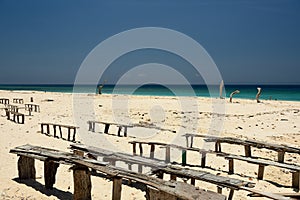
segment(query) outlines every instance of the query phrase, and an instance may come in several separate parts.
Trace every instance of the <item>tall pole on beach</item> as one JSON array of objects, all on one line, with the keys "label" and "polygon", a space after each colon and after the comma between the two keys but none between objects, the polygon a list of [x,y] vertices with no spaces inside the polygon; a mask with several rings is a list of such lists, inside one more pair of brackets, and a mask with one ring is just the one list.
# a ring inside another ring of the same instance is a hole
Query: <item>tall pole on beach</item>
[{"label": "tall pole on beach", "polygon": [[262,91],[260,87],[257,87],[258,93],[257,91],[256,98],[257,103],[260,103],[259,96],[260,98],[261,92]]},{"label": "tall pole on beach", "polygon": [[219,96],[222,100],[224,97],[222,96],[223,92],[224,82],[223,79],[220,83],[219,90]]}]

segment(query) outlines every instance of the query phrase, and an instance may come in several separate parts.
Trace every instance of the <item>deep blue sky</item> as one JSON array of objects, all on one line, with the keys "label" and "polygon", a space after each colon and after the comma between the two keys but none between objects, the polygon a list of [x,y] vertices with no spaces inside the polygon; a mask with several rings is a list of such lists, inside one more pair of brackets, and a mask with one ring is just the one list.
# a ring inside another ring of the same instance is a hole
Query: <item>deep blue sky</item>
[{"label": "deep blue sky", "polygon": [[[74,79],[82,61],[93,48],[102,41],[111,36],[127,29],[150,26],[170,28],[181,32],[193,38],[203,46],[215,61],[226,83],[257,84],[300,84],[300,0],[251,0],[247,1],[181,0],[121,0],[117,1],[55,0],[0,0],[0,84],[20,84],[73,83]],[[155,52],[152,56],[158,55]]]}]

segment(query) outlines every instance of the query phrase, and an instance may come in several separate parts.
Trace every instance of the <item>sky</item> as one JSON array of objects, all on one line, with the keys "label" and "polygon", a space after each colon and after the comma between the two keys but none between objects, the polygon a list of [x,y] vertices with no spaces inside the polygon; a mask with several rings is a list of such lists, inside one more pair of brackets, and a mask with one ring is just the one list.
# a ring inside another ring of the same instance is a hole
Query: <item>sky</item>
[{"label": "sky", "polygon": [[[81,65],[85,58],[99,43],[116,34],[130,29],[144,27],[161,27],[178,31],[192,38],[204,47],[216,64],[226,84],[300,84],[300,1],[296,0],[226,0],[148,0],[112,0],[106,1],[84,0],[0,0],[0,84],[72,84]],[[165,64],[177,69],[193,83],[198,83],[197,77],[191,66],[170,53],[153,50],[140,52],[135,52],[121,57],[115,61],[101,80],[105,79],[112,83],[116,82],[121,76],[137,64],[157,62]]]}]

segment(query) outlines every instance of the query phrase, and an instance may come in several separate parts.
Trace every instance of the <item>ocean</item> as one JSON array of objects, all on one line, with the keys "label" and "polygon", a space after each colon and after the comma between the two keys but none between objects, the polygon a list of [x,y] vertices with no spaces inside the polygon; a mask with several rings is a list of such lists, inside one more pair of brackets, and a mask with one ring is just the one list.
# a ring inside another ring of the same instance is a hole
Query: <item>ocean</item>
[{"label": "ocean", "polygon": [[[188,96],[211,97],[219,97],[219,86],[210,87],[209,91],[206,85],[194,85],[190,86],[176,85],[169,86],[153,85],[144,85],[140,87],[132,85],[114,86],[116,85],[105,85],[102,90],[102,94],[125,94],[138,95],[161,96]],[[226,92],[226,97],[229,97],[230,93],[238,89],[240,93],[235,95],[234,98],[250,99],[254,99],[257,92],[257,87],[262,87],[262,93],[260,99],[284,100],[293,101],[300,101],[300,85],[225,85],[224,88]],[[0,85],[0,90],[26,90],[41,91],[54,92],[73,93],[73,85]],[[79,93],[96,93],[97,89],[95,87],[87,85],[83,85],[81,86],[77,86],[75,91]],[[222,95],[225,96],[225,91]]]}]

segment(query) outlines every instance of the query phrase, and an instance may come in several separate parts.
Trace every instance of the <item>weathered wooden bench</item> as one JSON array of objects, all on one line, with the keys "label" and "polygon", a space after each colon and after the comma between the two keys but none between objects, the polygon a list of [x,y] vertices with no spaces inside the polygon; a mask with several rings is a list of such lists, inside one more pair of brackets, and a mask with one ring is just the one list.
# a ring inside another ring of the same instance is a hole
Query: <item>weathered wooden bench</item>
[{"label": "weathered wooden bench", "polygon": [[91,187],[92,189],[91,174],[89,168],[101,172],[113,180],[112,196],[112,200],[121,200],[122,179],[132,180],[143,184],[147,187],[146,194],[148,200],[163,199],[178,200],[192,200],[199,199],[207,200],[211,199],[220,200],[226,200],[225,196],[210,191],[206,191],[185,183],[179,182],[174,182],[165,181],[161,179],[119,168],[119,167],[112,166],[107,163],[87,158],[85,158],[83,152],[75,151],[74,154],[63,152],[58,150],[28,145],[24,145],[10,150],[10,152],[19,155],[18,168],[19,178],[24,179],[35,179],[35,168],[34,164],[35,158],[44,162],[44,167],[45,187],[48,189],[52,189],[55,182],[56,171],[60,164],[72,164],[74,187],[73,200],[86,199],[91,199]]},{"label": "weathered wooden bench", "polygon": [[237,190],[242,189],[245,187],[249,188],[253,188],[256,184],[249,182],[232,178],[220,176],[215,175],[208,172],[190,169],[185,168],[181,168],[172,166],[167,166],[169,167],[162,168],[154,171],[152,172],[156,174],[161,178],[163,178],[163,174],[166,173],[166,174],[170,174],[170,179],[176,181],[177,176],[178,177],[186,179],[184,180],[190,179],[192,185],[195,185],[195,180],[198,180],[210,183],[216,185],[218,193],[222,193],[222,188],[229,188],[230,192],[227,199],[230,200],[233,198],[234,190]]},{"label": "weathered wooden bench", "polygon": [[117,131],[118,136],[121,136],[121,132],[124,127],[124,137],[127,137],[127,130],[128,128],[132,128],[133,127],[132,125],[124,124],[120,124],[111,122],[97,121],[89,121],[87,122],[89,126],[88,130],[94,132],[95,132],[95,128],[96,124],[104,124],[105,128],[104,126],[104,133],[108,134],[108,133],[110,126],[110,125],[114,125],[118,127],[118,133]]},{"label": "weathered wooden bench", "polygon": [[187,151],[199,152],[201,155],[201,167],[205,167],[206,163],[206,155],[209,153],[216,154],[214,151],[196,148],[194,147],[186,147],[178,145],[172,144],[163,143],[159,142],[154,142],[136,141],[131,141],[128,143],[132,144],[133,150],[133,155],[137,155],[137,151],[136,148],[138,144],[140,155],[141,156],[143,156],[143,144],[148,145],[150,145],[150,158],[152,158],[153,160],[154,157],[156,146],[159,146],[166,149],[165,157],[165,161],[166,163],[170,163],[171,161],[171,155],[170,157],[171,148],[173,148],[178,149],[182,151],[182,163],[181,163],[184,167],[187,163]]},{"label": "weathered wooden bench", "polygon": [[96,147],[83,145],[84,144],[71,144],[70,146],[72,150],[82,151],[83,152],[88,153],[89,156],[93,158],[101,158],[105,161],[109,162],[111,165],[115,166],[117,161],[119,161],[123,162],[127,164],[129,170],[132,170],[132,165],[136,164],[138,167],[138,172],[142,174],[143,168],[143,166],[148,167],[152,168],[150,169],[155,169],[165,167],[167,166],[167,164],[159,160],[155,160],[143,157],[138,156],[134,156],[127,154],[115,152]]},{"label": "weathered wooden bench", "polygon": [[16,123],[23,124],[25,123],[25,115],[21,113],[17,112],[11,111],[6,108],[5,110],[6,114],[8,120],[13,121]]},{"label": "weathered wooden bench", "polygon": [[6,98],[0,98],[0,104],[9,104],[10,100]]},{"label": "weathered wooden bench", "polygon": [[15,105],[7,104],[5,106],[9,111],[18,112],[19,112],[19,107]]},{"label": "weathered wooden bench", "polygon": [[40,112],[40,106],[36,104],[25,104],[25,110],[32,112]]},{"label": "weathered wooden bench", "polygon": [[13,98],[13,103],[23,104],[24,102],[25,101],[21,98]]},{"label": "weathered wooden bench", "polygon": [[262,159],[258,159],[249,157],[245,157],[236,155],[230,155],[221,153],[216,155],[221,156],[223,157],[229,161],[229,174],[233,174],[234,172],[234,160],[238,160],[243,161],[254,164],[258,165],[258,180],[263,180],[264,170],[265,166],[274,166],[276,167],[290,170],[292,174],[292,187],[297,189],[299,190],[300,189],[299,184],[300,166],[291,164],[281,163],[274,161]]},{"label": "weathered wooden bench", "polygon": [[217,152],[221,152],[221,143],[225,143],[239,145],[243,145],[245,150],[245,156],[247,157],[251,157],[251,147],[259,148],[259,149],[263,148],[275,151],[278,153],[278,162],[284,163],[284,158],[285,152],[292,153],[300,154],[300,148],[292,147],[284,145],[273,144],[265,142],[252,140],[242,140],[237,138],[227,137],[221,137],[205,135],[189,134],[185,134],[187,146],[192,147],[193,145],[193,141],[194,137],[200,137],[205,138],[204,141],[207,142],[211,142],[215,143],[215,151]]},{"label": "weathered wooden bench", "polygon": [[[76,131],[79,127],[71,125],[67,125],[51,123],[39,123],[41,127],[41,133],[44,134],[50,135],[50,127],[52,124],[54,132],[54,134],[53,132],[54,137],[58,138],[57,134],[56,136],[57,131],[57,127],[59,128],[60,136],[60,138],[63,138],[63,135],[62,128],[66,128],[68,131],[68,135],[67,139],[68,141],[75,141]],[[71,130],[73,130],[73,135],[72,140],[71,139]],[[46,132],[44,132],[44,127],[46,127]]]}]

